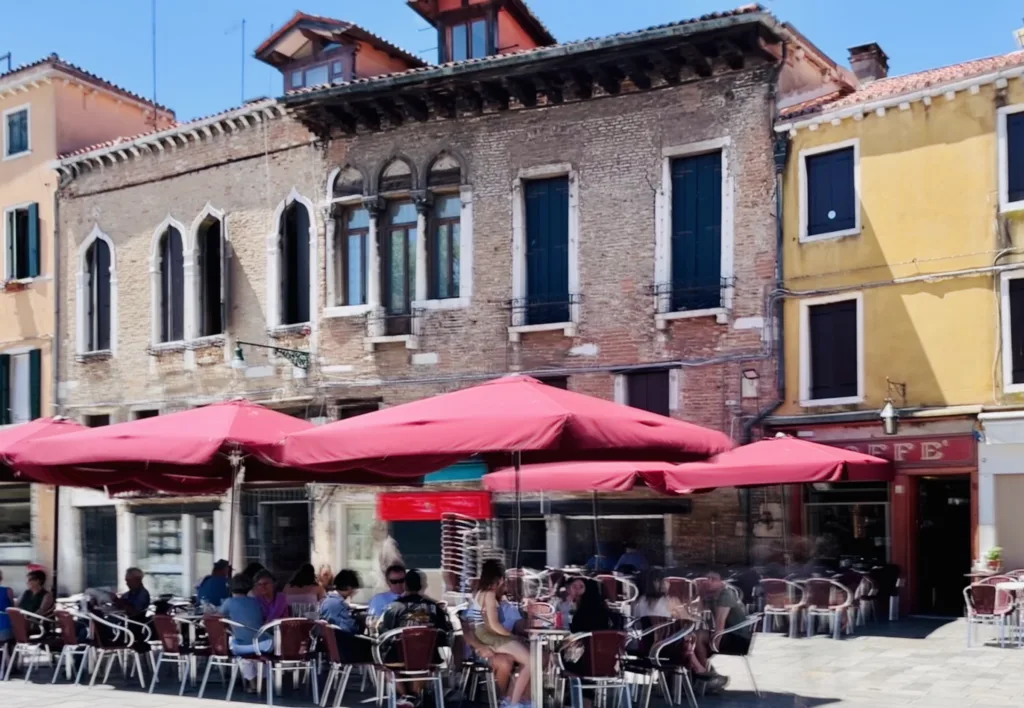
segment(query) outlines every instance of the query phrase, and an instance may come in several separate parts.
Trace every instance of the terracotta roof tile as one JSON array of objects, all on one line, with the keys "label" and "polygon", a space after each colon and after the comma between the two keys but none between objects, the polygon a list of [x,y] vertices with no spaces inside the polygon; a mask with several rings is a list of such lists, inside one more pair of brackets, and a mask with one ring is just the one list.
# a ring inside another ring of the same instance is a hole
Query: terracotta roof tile
[{"label": "terracotta roof tile", "polygon": [[1024,49],[1009,53],[894,77],[873,81],[851,92],[836,92],[785,108],[780,113],[780,119],[793,119],[853,107],[859,104],[894,98],[926,89],[960,81],[1010,68],[1024,66]]},{"label": "terracotta roof tile", "polygon": [[487,57],[419,67],[393,73],[358,79],[348,82],[316,85],[288,91],[286,96],[293,96],[313,93],[341,86],[360,85],[458,66],[487,65],[498,63],[509,57],[543,53],[600,40],[634,37],[648,32],[699,23],[707,21],[763,12],[765,8],[759,4],[751,3],[732,10],[710,13],[694,18],[652,26],[643,29],[616,33],[600,37],[591,37],[573,41],[504,53]]},{"label": "terracotta roof tile", "polygon": [[[152,105],[152,101],[147,98],[104,79],[76,65],[64,60],[54,52],[45,58],[13,68],[10,72],[0,74],[0,82],[21,73],[43,66],[47,64],[71,74],[82,80],[93,84],[135,100]],[[173,116],[173,110],[161,104],[156,104],[157,109]]]}]

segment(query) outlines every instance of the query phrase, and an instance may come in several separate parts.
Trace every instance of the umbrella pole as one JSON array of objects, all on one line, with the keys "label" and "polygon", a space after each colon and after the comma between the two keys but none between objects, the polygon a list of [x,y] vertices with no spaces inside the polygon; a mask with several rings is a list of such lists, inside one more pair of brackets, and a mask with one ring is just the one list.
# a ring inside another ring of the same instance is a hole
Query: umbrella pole
[{"label": "umbrella pole", "polygon": [[598,500],[596,491],[592,491],[592,506],[593,520],[594,542],[594,552],[597,565],[600,569],[600,561],[598,521]]},{"label": "umbrella pole", "polygon": [[59,543],[60,503],[60,487],[55,485],[53,495],[54,511],[53,515],[54,523],[52,545],[52,554],[53,558],[51,570],[51,586],[54,599],[58,596]]},{"label": "umbrella pole", "polygon": [[240,528],[240,519],[238,518],[240,510],[240,498],[241,485],[244,478],[244,466],[240,452],[232,452],[230,459],[233,470],[233,482],[231,492],[228,549],[228,560],[232,567],[239,567],[243,564],[235,558],[236,546],[236,536]]},{"label": "umbrella pole", "polygon": [[521,541],[522,505],[520,480],[521,464],[521,451],[514,451],[512,455],[515,483],[516,515],[516,534],[513,559],[513,568],[519,568],[520,549]]}]

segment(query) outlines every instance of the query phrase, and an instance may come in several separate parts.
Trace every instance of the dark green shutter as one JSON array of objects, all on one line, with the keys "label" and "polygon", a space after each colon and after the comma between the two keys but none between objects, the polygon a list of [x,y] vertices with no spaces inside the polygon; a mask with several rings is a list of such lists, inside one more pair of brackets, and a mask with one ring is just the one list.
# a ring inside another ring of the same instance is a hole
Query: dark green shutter
[{"label": "dark green shutter", "polygon": [[30,419],[34,420],[42,417],[42,369],[41,350],[35,349],[29,352],[30,401]]},{"label": "dark green shutter", "polygon": [[569,177],[552,178],[525,182],[527,287],[526,324],[537,324],[567,322],[570,318],[568,277],[569,265],[568,252],[569,230]]},{"label": "dark green shutter", "polygon": [[28,208],[28,271],[26,277],[37,277],[40,273],[40,235],[38,205],[37,203],[31,203]]},{"label": "dark green shutter", "polygon": [[6,425],[11,423],[10,396],[10,355],[6,354],[0,354],[0,425]]},{"label": "dark green shutter", "polygon": [[15,267],[15,244],[16,240],[15,227],[15,211],[8,211],[6,214],[6,245],[5,268],[5,279],[10,280],[14,279]]},{"label": "dark green shutter", "polygon": [[672,311],[708,309],[722,307],[721,290],[721,223],[722,215],[721,152],[673,160],[671,167],[672,179],[671,232]]},{"label": "dark green shutter", "polygon": [[230,242],[225,237],[222,224],[219,230],[220,242],[220,332],[226,332],[229,326],[231,311],[231,290],[232,262]]}]

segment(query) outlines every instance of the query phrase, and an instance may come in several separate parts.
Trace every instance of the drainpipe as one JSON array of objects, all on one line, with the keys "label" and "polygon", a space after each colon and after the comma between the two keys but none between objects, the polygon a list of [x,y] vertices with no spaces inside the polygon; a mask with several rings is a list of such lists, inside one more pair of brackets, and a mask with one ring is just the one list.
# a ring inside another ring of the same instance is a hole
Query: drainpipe
[{"label": "drainpipe", "polygon": [[[62,282],[61,273],[62,269],[59,207],[60,203],[59,194],[61,189],[67,182],[63,174],[57,171],[58,182],[54,192],[52,225],[54,316],[53,336],[51,340],[51,359],[52,379],[51,383],[52,409],[51,414],[56,415],[62,412],[58,397],[58,383],[60,379],[61,345],[61,331],[60,327],[62,294],[61,289]],[[60,486],[53,486],[53,520],[52,545],[51,587],[55,597],[59,590],[59,565]]]}]

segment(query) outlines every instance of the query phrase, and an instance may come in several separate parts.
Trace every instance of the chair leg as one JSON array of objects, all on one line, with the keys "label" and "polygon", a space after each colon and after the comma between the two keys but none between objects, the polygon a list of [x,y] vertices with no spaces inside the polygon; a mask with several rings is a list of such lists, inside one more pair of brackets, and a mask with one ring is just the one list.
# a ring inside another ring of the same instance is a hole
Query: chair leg
[{"label": "chair leg", "polygon": [[225,698],[227,702],[231,701],[232,696],[237,677],[240,670],[240,666],[237,659],[235,659],[232,664],[231,669],[231,674]]},{"label": "chair leg", "polygon": [[488,702],[489,708],[498,708],[499,703],[497,695],[496,682],[495,677],[493,672],[490,672],[485,675],[485,683],[488,695]]},{"label": "chair leg", "polygon": [[83,654],[81,664],[75,678],[75,685],[80,685],[82,677],[93,655],[93,648],[88,646]]},{"label": "chair leg", "polygon": [[347,665],[342,669],[338,687],[336,693],[335,700],[333,704],[334,708],[338,708],[341,704],[350,678],[353,667],[351,665]]},{"label": "chair leg", "polygon": [[213,666],[214,660],[212,656],[207,659],[207,663],[205,669],[198,693],[198,698],[201,700],[204,694],[211,670]]},{"label": "chair leg", "polygon": [[39,647],[35,647],[36,651],[31,653],[30,656],[28,651],[23,655],[25,659],[29,659],[29,663],[25,671],[24,681],[28,682],[32,672],[38,662],[38,655]]},{"label": "chair leg", "polygon": [[743,658],[744,662],[747,672],[752,684],[755,694],[756,698],[761,698],[761,694],[757,686],[755,678],[750,664],[749,657],[745,656]]},{"label": "chair leg", "polygon": [[68,650],[72,647],[64,646],[61,651],[56,665],[54,668],[53,676],[51,680],[51,684],[55,684],[60,672],[62,666],[65,662]]},{"label": "chair leg", "polygon": [[314,661],[310,661],[307,666],[312,690],[313,704],[319,704],[319,696],[318,677],[315,663]]},{"label": "chair leg", "polygon": [[[193,657],[189,656],[180,657],[178,661],[183,660],[185,661],[184,671],[182,673],[179,690],[179,696],[183,696],[186,686],[186,684],[190,677],[193,666]],[[141,666],[140,668],[140,676],[141,674]],[[137,656],[137,662],[138,660],[138,654]]]},{"label": "chair leg", "polygon": [[667,678],[664,672],[660,671],[658,673],[658,682],[665,702],[670,706],[674,705],[672,693],[670,691]]},{"label": "chair leg", "polygon": [[274,695],[275,682],[280,675],[281,675],[279,670],[276,677],[274,667],[268,665],[267,692],[267,705],[273,705],[273,693]]},{"label": "chair leg", "polygon": [[333,685],[338,677],[339,671],[338,665],[332,663],[327,676],[325,680],[319,704],[322,708],[326,706]]},{"label": "chair leg", "polygon": [[435,708],[444,708],[444,690],[442,678],[438,675],[431,679],[434,687],[435,701]]},{"label": "chair leg", "polygon": [[159,679],[159,669],[162,663],[162,653],[161,656],[157,661],[157,668],[154,672],[152,680],[148,692],[152,694]]},{"label": "chair leg", "polygon": [[683,682],[686,692],[688,705],[692,708],[698,708],[698,704],[689,673],[684,671],[682,674]]}]

